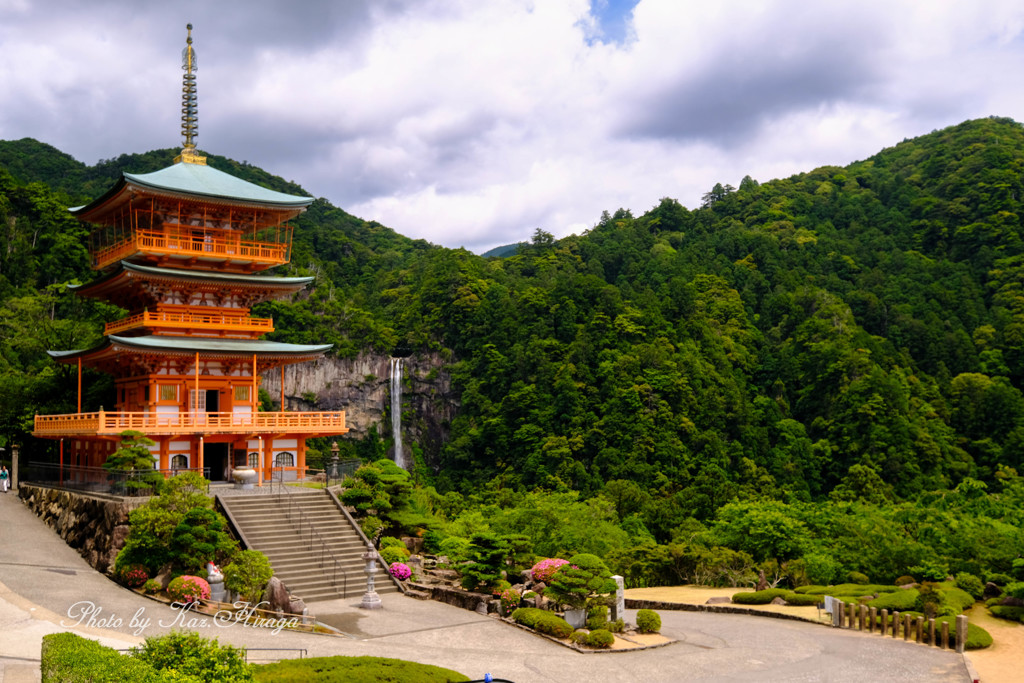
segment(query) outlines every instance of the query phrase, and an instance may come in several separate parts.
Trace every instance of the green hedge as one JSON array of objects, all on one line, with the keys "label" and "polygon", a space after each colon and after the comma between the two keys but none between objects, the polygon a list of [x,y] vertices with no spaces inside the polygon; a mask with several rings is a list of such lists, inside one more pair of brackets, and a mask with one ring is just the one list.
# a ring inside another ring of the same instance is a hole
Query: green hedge
[{"label": "green hedge", "polygon": [[801,594],[793,592],[783,596],[788,606],[810,606],[820,604],[824,602],[824,596],[818,595],[813,595]]},{"label": "green hedge", "polygon": [[[143,661],[123,655],[113,649],[71,633],[60,633],[43,636],[41,651],[41,679],[43,683],[163,683],[169,679]],[[199,679],[191,677],[180,677],[174,680],[184,683],[200,683]]]},{"label": "green hedge", "polygon": [[913,610],[919,596],[919,591],[916,589],[905,589],[881,595],[877,598],[870,601],[867,604],[878,609],[886,609],[890,611],[896,610],[901,612]]},{"label": "green hedge", "polygon": [[518,623],[537,631],[559,638],[567,638],[572,634],[574,629],[562,618],[551,612],[537,608],[519,608],[512,613],[511,618]]},{"label": "green hedge", "polygon": [[775,588],[758,591],[748,591],[736,593],[732,597],[732,602],[737,604],[754,605],[770,604],[777,597],[784,597],[792,591],[785,589]]},{"label": "green hedge", "polygon": [[359,657],[334,656],[280,661],[275,663],[254,666],[254,680],[261,683],[448,683],[470,681],[468,677],[450,669],[397,659],[365,656]]},{"label": "green hedge", "polygon": [[989,608],[993,616],[1006,620],[1017,621],[1024,623],[1024,607],[1000,605],[994,605]]},{"label": "green hedge", "polygon": [[845,583],[841,584],[826,586],[804,586],[796,589],[796,592],[817,595],[828,595],[836,597],[840,597],[847,596],[856,597],[860,596],[895,592],[900,590],[896,585],[890,585]]}]

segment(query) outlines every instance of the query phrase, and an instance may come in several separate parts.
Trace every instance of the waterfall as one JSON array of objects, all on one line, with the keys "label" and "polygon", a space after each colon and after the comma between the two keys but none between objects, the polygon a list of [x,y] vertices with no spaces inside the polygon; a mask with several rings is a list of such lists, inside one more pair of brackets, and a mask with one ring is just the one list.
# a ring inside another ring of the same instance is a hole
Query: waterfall
[{"label": "waterfall", "polygon": [[394,462],[404,469],[408,470],[408,464],[403,451],[401,433],[402,387],[402,358],[391,358],[390,365],[391,376],[390,381],[391,416],[394,447]]}]

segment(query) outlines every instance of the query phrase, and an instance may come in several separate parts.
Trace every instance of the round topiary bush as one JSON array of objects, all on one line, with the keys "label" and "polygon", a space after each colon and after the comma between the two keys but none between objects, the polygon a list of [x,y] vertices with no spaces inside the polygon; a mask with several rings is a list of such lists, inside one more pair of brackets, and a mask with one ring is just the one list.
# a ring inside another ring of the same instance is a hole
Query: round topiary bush
[{"label": "round topiary bush", "polygon": [[147,594],[154,594],[162,590],[162,586],[161,582],[154,579],[148,579],[143,586],[143,591]]},{"label": "round topiary bush", "polygon": [[865,574],[855,571],[850,571],[847,576],[847,581],[850,583],[865,585],[870,583],[869,577]]},{"label": "round topiary bush", "polygon": [[168,595],[174,602],[186,604],[194,602],[200,599],[209,599],[210,595],[210,586],[206,580],[197,576],[183,575],[172,580],[168,586],[167,591]]},{"label": "round topiary bush", "polygon": [[587,628],[591,630],[606,628],[608,621],[608,607],[604,605],[595,605],[588,608],[587,617]]},{"label": "round topiary bush", "polygon": [[138,588],[143,586],[149,578],[149,573],[145,566],[138,564],[130,564],[118,570],[117,575],[120,582],[124,585],[131,588]]},{"label": "round topiary bush", "polygon": [[395,578],[400,581],[404,581],[410,578],[412,573],[410,567],[404,563],[400,562],[393,562],[389,568],[389,573]]},{"label": "round topiary bush", "polygon": [[905,586],[905,585],[917,583],[917,582],[913,577],[908,575],[904,575],[897,578],[893,583],[897,586]]},{"label": "round topiary bush", "polygon": [[408,558],[408,552],[402,552],[399,548],[392,546],[384,547],[379,550],[379,556],[382,562],[389,566],[392,564],[402,562]]},{"label": "round topiary bush", "polygon": [[590,632],[587,638],[587,646],[605,649],[611,647],[615,640],[615,637],[612,633],[605,629],[597,629]]},{"label": "round topiary bush", "polygon": [[657,612],[647,609],[642,609],[637,612],[636,620],[637,630],[642,633],[659,633],[661,626],[661,619]]},{"label": "round topiary bush", "polygon": [[568,638],[574,630],[565,620],[551,612],[536,608],[518,608],[510,615],[515,622],[537,631],[559,638]]},{"label": "round topiary bush", "polygon": [[395,537],[389,536],[380,537],[379,543],[379,547],[381,550],[385,548],[398,548],[406,557],[410,557],[410,552],[404,542]]},{"label": "round topiary bush", "polygon": [[589,632],[582,629],[580,629],[573,632],[570,636],[570,640],[575,643],[579,645],[586,645],[589,634]]}]

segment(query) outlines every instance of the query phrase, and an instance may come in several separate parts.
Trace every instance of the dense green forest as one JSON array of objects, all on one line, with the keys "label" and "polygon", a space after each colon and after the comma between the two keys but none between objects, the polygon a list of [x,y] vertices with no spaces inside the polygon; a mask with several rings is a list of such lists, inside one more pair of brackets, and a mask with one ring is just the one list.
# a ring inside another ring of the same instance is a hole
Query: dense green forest
[{"label": "dense green forest", "polygon": [[[316,275],[315,285],[292,302],[264,304],[283,341],[335,344],[337,354],[441,352],[448,359],[461,406],[448,443],[416,470],[420,483],[441,492],[419,504],[469,534],[482,530],[529,534],[538,553],[593,551],[648,581],[665,580],[666,564],[701,549],[744,553],[755,562],[801,559],[829,571],[867,570],[893,578],[913,566],[1008,574],[1024,548],[1024,483],[1019,475],[1024,447],[1024,177],[1024,128],[1013,120],[989,117],[908,140],[848,167],[827,167],[761,184],[747,176],[737,188],[717,183],[693,211],[668,197],[643,215],[605,210],[588,232],[557,240],[541,228],[510,256],[487,258],[408,239],[377,223],[359,220],[319,198],[298,221],[291,265],[281,271]],[[0,143],[0,436],[29,443],[32,414],[73,410],[73,376],[47,359],[46,348],[77,348],[95,341],[116,309],[67,295],[65,283],[90,279],[83,228],[65,210],[101,193],[122,171],[149,172],[170,164],[173,149],[125,156],[88,167],[44,144],[25,140]],[[210,165],[278,190],[302,193],[302,189],[248,165],[210,155]],[[89,381],[88,407],[113,404],[108,383],[98,376]],[[662,557],[644,570],[622,566],[625,557]],[[353,451],[372,457],[381,444],[353,444]]]}]

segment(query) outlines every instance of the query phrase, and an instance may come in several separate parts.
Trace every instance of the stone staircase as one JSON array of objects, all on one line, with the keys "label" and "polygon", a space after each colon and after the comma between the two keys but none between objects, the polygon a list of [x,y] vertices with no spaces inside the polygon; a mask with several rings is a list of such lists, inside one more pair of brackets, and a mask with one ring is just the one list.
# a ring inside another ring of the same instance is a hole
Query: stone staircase
[{"label": "stone staircase", "polygon": [[[308,602],[363,596],[366,590],[365,560],[360,557],[366,550],[365,542],[328,492],[297,489],[286,494],[240,496],[218,495],[217,499],[248,549],[258,550],[267,556],[275,573],[294,595]],[[378,562],[378,571],[375,577],[375,589],[379,595],[401,590]]]}]

